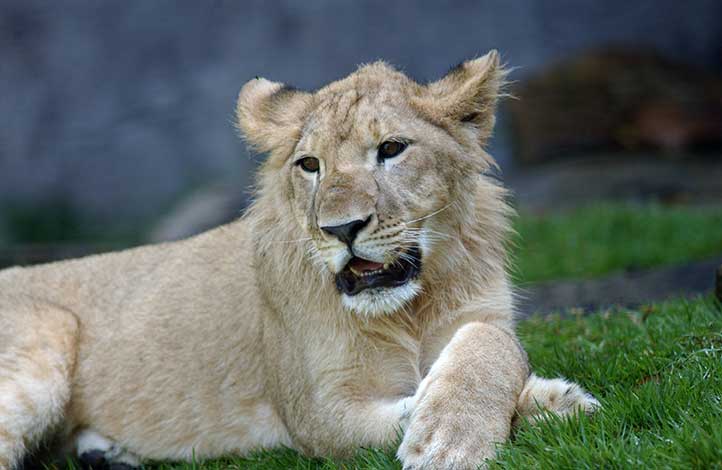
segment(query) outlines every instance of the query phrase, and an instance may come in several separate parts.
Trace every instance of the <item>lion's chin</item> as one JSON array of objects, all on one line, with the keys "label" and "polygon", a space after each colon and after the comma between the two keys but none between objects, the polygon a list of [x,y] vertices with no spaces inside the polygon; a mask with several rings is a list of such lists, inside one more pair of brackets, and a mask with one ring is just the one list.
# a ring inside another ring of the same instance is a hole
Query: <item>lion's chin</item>
[{"label": "lion's chin", "polygon": [[421,292],[421,284],[416,280],[412,280],[402,285],[395,287],[369,288],[353,295],[342,294],[342,300],[343,304],[346,308],[364,316],[371,317],[386,315],[394,313],[402,309]]}]

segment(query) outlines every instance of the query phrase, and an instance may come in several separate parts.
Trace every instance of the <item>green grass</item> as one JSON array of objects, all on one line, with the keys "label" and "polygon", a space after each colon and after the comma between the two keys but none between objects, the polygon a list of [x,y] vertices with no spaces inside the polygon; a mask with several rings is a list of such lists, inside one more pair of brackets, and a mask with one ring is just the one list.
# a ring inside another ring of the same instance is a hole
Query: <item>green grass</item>
[{"label": "green grass", "polygon": [[619,270],[645,268],[688,261],[722,254],[722,207],[700,208],[604,204],[574,210],[570,212],[549,214],[538,216],[522,213],[516,224],[518,235],[515,251],[515,277],[519,283],[566,278],[595,277]]},{"label": "green grass", "polygon": [[[648,306],[635,310],[609,311],[586,317],[562,318],[558,316],[533,318],[522,323],[519,332],[535,371],[544,376],[564,376],[581,384],[601,400],[604,408],[592,418],[551,419],[536,425],[524,424],[516,433],[511,442],[501,448],[492,468],[559,468],[580,469],[611,468],[722,468],[722,314],[719,305],[707,299],[681,300]],[[400,469],[392,450],[365,449],[349,461],[307,459],[290,450],[257,453],[247,458],[232,458],[200,464],[160,464],[150,467],[159,470],[184,469],[216,470],[229,468],[263,470],[300,469]]]},{"label": "green grass", "polygon": [[529,353],[533,369],[545,376],[563,375],[579,382],[601,399],[604,409],[592,419],[553,420],[540,426],[525,426],[510,445],[503,447],[496,468],[701,468],[722,467],[722,316],[720,306],[704,300],[679,301],[649,306],[638,311],[613,312],[582,318],[567,319],[538,317],[520,324],[520,336]]}]

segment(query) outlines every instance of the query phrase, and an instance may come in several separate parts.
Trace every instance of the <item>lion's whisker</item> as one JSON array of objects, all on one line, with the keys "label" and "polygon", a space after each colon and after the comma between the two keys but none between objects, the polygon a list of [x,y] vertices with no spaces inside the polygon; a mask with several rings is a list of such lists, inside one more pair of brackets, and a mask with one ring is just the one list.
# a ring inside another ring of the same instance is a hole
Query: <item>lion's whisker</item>
[{"label": "lion's whisker", "polygon": [[404,252],[400,252],[398,257],[396,261],[402,260],[402,259],[406,261],[416,268],[420,267],[417,264],[418,260]]},{"label": "lion's whisker", "polygon": [[446,238],[458,238],[449,234],[435,230],[423,227],[421,228],[407,228],[408,233],[425,234],[434,234],[445,237]]},{"label": "lion's whisker", "polygon": [[411,220],[405,222],[405,224],[409,224],[430,218],[446,210],[453,205],[457,201],[453,201],[439,209],[419,218]]},{"label": "lion's whisker", "polygon": [[280,243],[278,244],[287,243],[299,243],[309,241],[313,239],[312,237],[305,237],[307,238],[303,238],[294,240],[271,240],[271,243]]}]

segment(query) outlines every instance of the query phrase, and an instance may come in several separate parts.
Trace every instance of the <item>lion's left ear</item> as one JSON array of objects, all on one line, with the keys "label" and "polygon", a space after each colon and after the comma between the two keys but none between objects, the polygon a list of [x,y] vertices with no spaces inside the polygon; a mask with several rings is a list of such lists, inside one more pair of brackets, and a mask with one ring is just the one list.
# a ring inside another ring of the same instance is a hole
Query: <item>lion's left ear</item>
[{"label": "lion's left ear", "polygon": [[495,121],[495,113],[501,87],[504,83],[506,72],[500,64],[497,50],[493,50],[482,57],[464,62],[453,69],[443,78],[428,85],[425,89],[422,98],[426,109],[432,113],[433,117],[441,121],[454,120],[477,128],[479,139],[483,143],[491,135]]},{"label": "lion's left ear", "polygon": [[255,78],[246,83],[242,88],[239,94],[236,109],[238,127],[246,141],[252,146],[261,152],[265,152],[294,145],[299,138],[303,122],[303,117],[313,97],[310,93],[297,90],[280,83],[270,81],[263,78]]}]

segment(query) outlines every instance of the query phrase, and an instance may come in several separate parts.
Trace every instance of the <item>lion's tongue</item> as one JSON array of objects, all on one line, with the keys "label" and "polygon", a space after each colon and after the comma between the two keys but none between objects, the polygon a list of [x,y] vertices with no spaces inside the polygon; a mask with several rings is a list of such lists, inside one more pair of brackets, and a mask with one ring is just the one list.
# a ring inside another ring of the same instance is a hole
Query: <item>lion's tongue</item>
[{"label": "lion's tongue", "polygon": [[351,270],[358,274],[361,274],[365,272],[375,271],[384,267],[383,263],[379,263],[355,257],[349,262],[349,266]]}]

